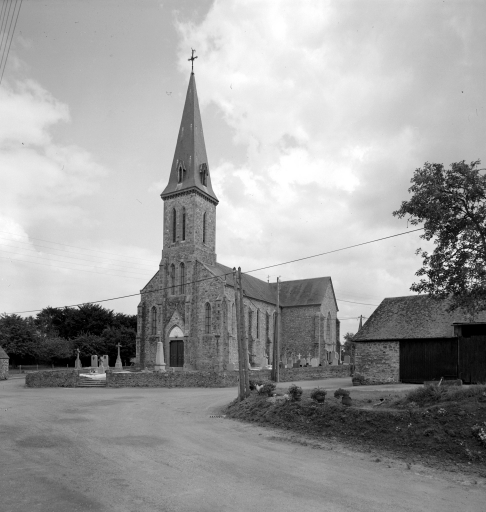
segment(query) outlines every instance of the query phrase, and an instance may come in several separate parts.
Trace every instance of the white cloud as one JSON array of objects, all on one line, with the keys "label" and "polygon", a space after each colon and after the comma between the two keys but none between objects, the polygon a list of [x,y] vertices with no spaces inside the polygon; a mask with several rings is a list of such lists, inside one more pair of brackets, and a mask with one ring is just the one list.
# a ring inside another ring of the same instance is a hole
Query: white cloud
[{"label": "white cloud", "polygon": [[[196,48],[199,58],[196,69],[200,104],[215,103],[235,137],[235,143],[247,145],[247,160],[241,167],[227,161],[212,169],[212,178],[218,199],[218,253],[221,260],[232,266],[239,261],[244,269],[350,245],[405,230],[405,225],[391,215],[406,197],[413,170],[428,160],[445,162],[477,158],[484,149],[478,133],[485,134],[484,93],[481,83],[482,48],[486,41],[481,29],[481,8],[470,3],[468,10],[431,3],[391,3],[301,1],[262,1],[225,0],[216,1],[201,24],[177,22],[180,38],[180,69],[187,69],[187,47]],[[338,297],[343,289],[348,297],[368,295],[379,297],[407,294],[420,262],[413,252],[420,242],[414,234],[395,240],[280,269],[289,279],[332,274]],[[468,84],[468,101],[459,95]]]}]

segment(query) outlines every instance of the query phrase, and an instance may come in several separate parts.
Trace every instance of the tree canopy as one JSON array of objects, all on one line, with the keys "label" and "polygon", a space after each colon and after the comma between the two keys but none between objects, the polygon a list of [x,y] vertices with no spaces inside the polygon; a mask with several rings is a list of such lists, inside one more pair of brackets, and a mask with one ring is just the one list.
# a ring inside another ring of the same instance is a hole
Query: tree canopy
[{"label": "tree canopy", "polygon": [[415,252],[423,258],[422,267],[416,273],[420,280],[412,284],[411,290],[420,293],[427,293],[438,299],[450,298],[449,311],[460,308],[472,315],[486,309],[486,177],[479,168],[480,160],[468,164],[464,161],[451,164],[448,170],[441,164],[426,162],[423,167],[415,170],[409,191],[413,195],[409,201],[403,201],[400,208],[392,214],[400,218],[406,217],[412,225],[423,224],[424,232],[420,237],[428,241],[433,240],[435,247],[431,254],[420,248]]}]

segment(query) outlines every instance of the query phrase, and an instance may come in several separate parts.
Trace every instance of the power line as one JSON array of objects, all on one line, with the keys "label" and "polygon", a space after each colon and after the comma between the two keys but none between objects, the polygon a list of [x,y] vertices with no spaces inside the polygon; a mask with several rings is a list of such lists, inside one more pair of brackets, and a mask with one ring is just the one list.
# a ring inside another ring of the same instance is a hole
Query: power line
[{"label": "power line", "polygon": [[349,303],[364,305],[373,306],[377,307],[378,305],[379,304],[374,304],[366,303],[351,301],[347,300],[339,299],[336,298],[336,301],[344,302]]},{"label": "power line", "polygon": [[[69,270],[73,270],[79,272],[85,272],[92,273],[100,275],[106,275],[114,277],[119,277],[125,279],[135,279],[140,280],[140,277],[127,276],[116,274],[108,274],[105,272],[99,272],[91,271],[83,269],[76,269],[68,267],[64,267],[37,262],[29,261],[7,257],[0,256],[0,259],[4,259],[6,260],[19,262],[28,263],[39,265],[46,266],[50,268],[56,268]],[[33,311],[41,311],[40,309]],[[60,306],[63,307],[65,306]]]},{"label": "power line", "polygon": [[[1,84],[6,66],[10,50],[11,45],[15,31],[20,11],[22,4],[22,0],[20,0],[19,8],[18,8],[14,26],[12,31],[11,33],[10,40],[8,44],[8,48],[6,52],[6,55],[0,77],[0,84]],[[12,25],[13,16],[15,15],[15,11],[17,4],[17,0],[16,1],[10,22],[9,32],[10,34],[10,29]],[[0,61],[0,70],[1,68],[1,59]],[[4,52],[5,54],[5,50],[6,46],[5,44]],[[8,34],[7,36],[7,41],[8,39]],[[3,60],[3,56],[2,54],[2,58]]]},{"label": "power line", "polygon": [[[274,267],[292,263],[329,254],[380,241],[400,236],[421,230],[424,228],[420,228],[418,229],[412,230],[362,243],[335,250],[329,251],[314,255],[272,265],[244,272],[244,274],[247,274]],[[94,301],[85,302],[67,306],[60,306],[56,308],[70,307],[74,307],[86,304],[91,304],[104,302],[137,296],[141,294],[138,293],[115,297]],[[215,279],[220,279],[228,275],[232,275],[233,271],[223,274],[185,283],[187,285]],[[160,288],[146,292],[147,293],[154,293],[160,291],[164,291],[176,287],[171,285],[171,286]],[[34,310],[9,313],[12,314],[21,314],[42,311],[42,309],[37,309]]]},{"label": "power line", "polygon": [[[76,263],[67,261],[59,260],[52,258],[45,258],[41,256],[37,256],[35,258],[49,261],[53,261],[67,264],[93,268],[100,268],[95,265],[89,265],[81,263]],[[145,273],[133,272],[134,271],[114,269],[105,268],[105,270],[109,270],[127,273],[136,274],[140,276],[148,276],[150,272]],[[8,251],[0,248],[0,252],[8,253],[26,257],[34,257],[29,255],[24,254],[13,251]],[[27,263],[36,263],[29,260],[15,260],[18,261],[23,261]],[[72,268],[72,270],[80,270],[82,269]]]},{"label": "power line", "polygon": [[[48,240],[32,237],[28,237],[33,240],[37,240],[58,245],[89,251],[94,252],[99,252],[104,254],[108,254],[117,256],[121,256],[118,254],[100,250],[98,249],[92,249],[75,246],[65,244],[57,242],[53,242]],[[143,261],[148,261],[152,262],[152,260],[127,256],[124,257],[132,259],[137,259]],[[0,234],[1,233],[9,234],[15,236],[19,236],[15,233],[14,233],[3,231],[0,230]],[[127,261],[127,263],[131,263],[129,262]]]},{"label": "power line", "polygon": [[[149,270],[149,267],[145,268],[138,268],[133,266],[129,267],[124,266],[117,263],[112,263],[109,261],[120,261],[118,260],[105,260],[98,258],[102,261],[95,261],[77,256],[70,252],[62,249],[56,249],[44,246],[35,246],[34,244],[34,249],[30,248],[20,247],[0,242],[0,247],[19,249],[23,251],[35,252],[37,254],[41,253],[48,254],[55,256],[77,260],[86,261],[90,262],[94,264],[107,264],[124,268],[145,271],[149,273],[153,271],[153,265]],[[72,256],[69,256],[61,254],[61,255],[44,251],[36,251],[37,247],[41,247],[46,249],[59,251],[66,252]],[[84,255],[93,258],[97,258],[96,256]],[[21,243],[29,245],[28,242],[19,242]],[[132,265],[136,265],[135,263]]]}]

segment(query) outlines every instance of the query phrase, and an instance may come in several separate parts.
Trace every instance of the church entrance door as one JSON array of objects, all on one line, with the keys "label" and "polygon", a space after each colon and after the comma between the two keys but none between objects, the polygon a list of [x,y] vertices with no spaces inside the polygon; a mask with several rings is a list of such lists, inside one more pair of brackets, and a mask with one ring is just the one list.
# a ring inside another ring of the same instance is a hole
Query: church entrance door
[{"label": "church entrance door", "polygon": [[183,340],[170,340],[170,367],[183,367],[184,363],[184,344]]}]

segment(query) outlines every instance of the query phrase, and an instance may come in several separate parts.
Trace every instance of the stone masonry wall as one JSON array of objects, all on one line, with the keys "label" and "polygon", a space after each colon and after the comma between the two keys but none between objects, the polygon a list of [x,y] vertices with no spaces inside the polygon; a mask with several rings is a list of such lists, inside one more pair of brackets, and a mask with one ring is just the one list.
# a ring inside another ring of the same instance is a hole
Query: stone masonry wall
[{"label": "stone masonry wall", "polygon": [[283,308],[282,313],[281,326],[282,330],[281,337],[281,355],[292,355],[296,356],[300,353],[303,357],[307,357],[309,353],[312,356],[317,356],[316,345],[318,344],[318,340],[315,335],[315,321],[316,315],[319,311],[319,306],[292,307],[287,307]]},{"label": "stone masonry wall", "polygon": [[[238,385],[238,371],[223,372],[201,371],[179,371],[158,373],[154,372],[147,372],[119,373],[107,371],[107,387],[225,387],[233,387]],[[287,369],[280,369],[280,382],[294,382],[302,380],[317,380],[329,378],[344,378],[350,376],[350,366],[341,365],[337,366],[310,367]],[[250,371],[250,379],[254,381],[261,381],[270,380],[270,370],[260,370],[258,371]]]},{"label": "stone masonry wall", "polygon": [[9,376],[9,359],[0,359],[0,380],[7,380]]},{"label": "stone masonry wall", "polygon": [[34,388],[39,387],[76,387],[79,372],[76,370],[57,370],[55,371],[45,370],[43,371],[39,371],[26,374],[26,386]]},{"label": "stone masonry wall", "polygon": [[395,383],[399,383],[399,341],[385,341],[381,342],[357,342],[355,353],[355,373],[364,376],[366,384],[374,384]]}]

